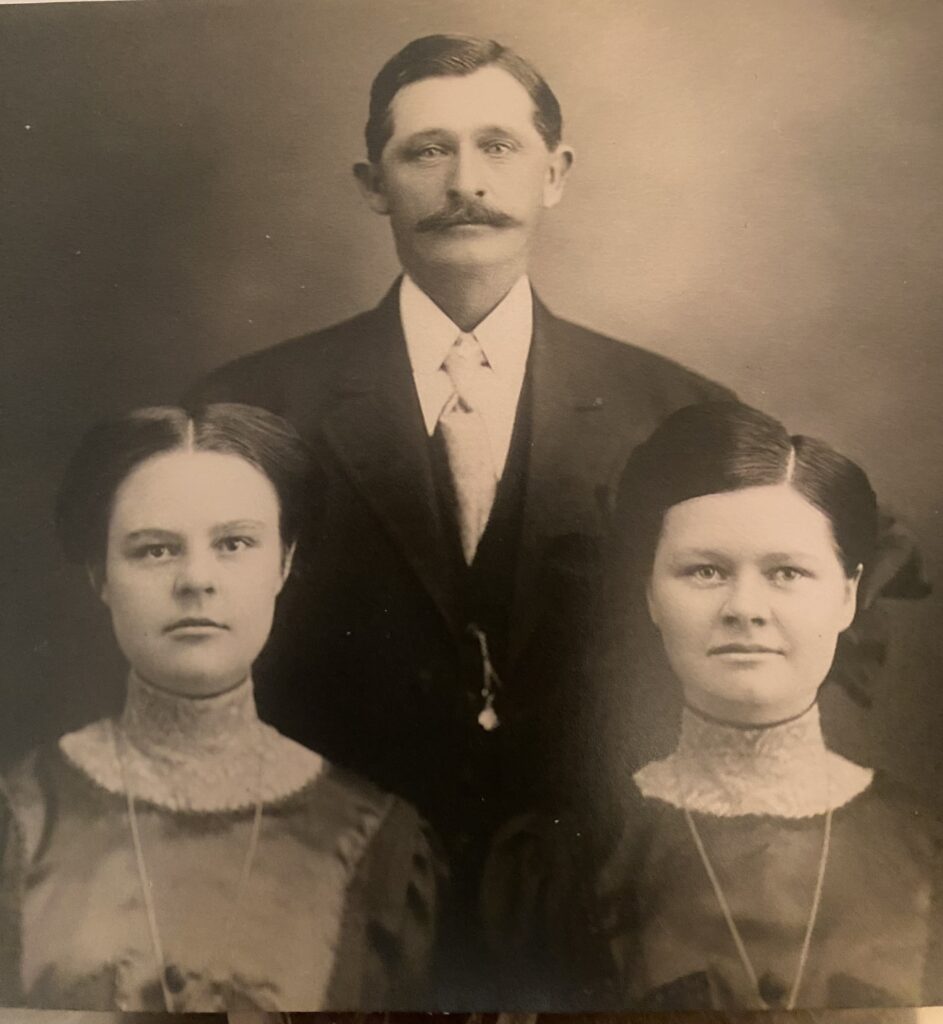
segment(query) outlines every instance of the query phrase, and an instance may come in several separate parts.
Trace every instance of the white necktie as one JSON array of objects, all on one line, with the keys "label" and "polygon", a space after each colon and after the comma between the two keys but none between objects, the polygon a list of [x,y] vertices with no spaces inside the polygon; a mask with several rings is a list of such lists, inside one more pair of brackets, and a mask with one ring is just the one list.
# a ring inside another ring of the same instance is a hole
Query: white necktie
[{"label": "white necktie", "polygon": [[497,481],[488,435],[481,410],[491,374],[484,353],[474,336],[461,334],[442,363],[455,389],[438,420],[446,447],[457,500],[461,544],[466,563],[471,564],[488,521],[495,497]]}]

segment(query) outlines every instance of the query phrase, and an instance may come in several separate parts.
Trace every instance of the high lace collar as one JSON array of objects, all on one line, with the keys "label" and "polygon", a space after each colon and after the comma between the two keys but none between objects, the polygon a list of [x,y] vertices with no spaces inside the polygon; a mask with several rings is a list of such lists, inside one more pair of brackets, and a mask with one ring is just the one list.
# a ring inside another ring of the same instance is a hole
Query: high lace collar
[{"label": "high lace collar", "polygon": [[719,723],[685,707],[682,715],[680,739],[676,750],[664,760],[649,763],[633,776],[643,796],[659,799],[671,805],[718,816],[768,815],[792,818],[810,817],[845,804],[869,785],[874,773],[825,748],[817,704],[801,715],[778,725],[747,727]]},{"label": "high lace collar", "polygon": [[209,811],[238,810],[285,797],[301,788],[318,774],[322,763],[319,756],[280,734],[258,718],[251,679],[219,695],[197,698],[173,694],[150,685],[131,672],[124,711],[118,720],[102,720],[61,738],[59,747],[75,765],[110,792],[125,793],[125,781],[135,797],[174,810]]},{"label": "high lace collar", "polygon": [[196,758],[210,759],[241,750],[253,744],[260,725],[255,702],[252,681],[248,678],[228,691],[208,697],[191,697],[172,693],[149,684],[132,672],[129,677],[126,701],[120,721],[120,727],[125,743],[141,754],[166,762],[187,761]]}]

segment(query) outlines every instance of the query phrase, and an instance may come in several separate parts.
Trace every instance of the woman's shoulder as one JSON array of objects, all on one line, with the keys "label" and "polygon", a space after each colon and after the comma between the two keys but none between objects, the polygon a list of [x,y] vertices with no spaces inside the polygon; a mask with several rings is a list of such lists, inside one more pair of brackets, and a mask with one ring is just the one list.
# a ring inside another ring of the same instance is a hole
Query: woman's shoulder
[{"label": "woman's shoulder", "polygon": [[28,862],[41,846],[56,817],[57,808],[65,801],[74,802],[75,794],[69,792],[68,767],[64,762],[56,740],[41,743],[32,749],[3,774],[2,793],[12,831],[18,838],[22,857]]},{"label": "woman's shoulder", "polygon": [[68,766],[57,740],[47,740],[32,748],[2,774],[3,791],[10,809],[16,817],[61,798],[61,791],[67,784]]},{"label": "woman's shoulder", "polygon": [[[345,860],[352,866],[362,858],[379,850],[431,850],[436,842],[428,825],[412,804],[351,770],[323,759],[319,772],[285,809],[298,809],[304,816],[309,834],[319,846],[326,841],[337,845]],[[411,858],[412,853],[402,854]]]},{"label": "woman's shoulder", "polygon": [[938,842],[943,842],[943,814],[929,797],[882,769],[874,771],[872,784],[859,801],[861,815],[868,818],[875,817],[885,819],[895,827],[910,831],[923,832]]}]

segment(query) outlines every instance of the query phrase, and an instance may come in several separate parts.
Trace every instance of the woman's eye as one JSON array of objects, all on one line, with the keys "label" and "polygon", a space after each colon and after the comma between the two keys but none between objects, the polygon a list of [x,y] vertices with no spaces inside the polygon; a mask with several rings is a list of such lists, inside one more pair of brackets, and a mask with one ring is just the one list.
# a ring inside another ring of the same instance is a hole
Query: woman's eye
[{"label": "woman's eye", "polygon": [[175,552],[175,548],[168,544],[160,544],[156,543],[141,546],[134,551],[135,557],[141,560],[158,561],[162,561],[172,557]]},{"label": "woman's eye", "polygon": [[253,546],[253,542],[251,538],[239,536],[223,537],[218,543],[221,550],[228,553],[233,553]]},{"label": "woman's eye", "polygon": [[721,569],[714,565],[704,564],[689,567],[684,574],[698,582],[715,582],[720,581],[723,577],[723,573]]},{"label": "woman's eye", "polygon": [[774,580],[778,582],[790,583],[809,575],[803,570],[793,566],[782,566],[775,569],[772,574]]}]

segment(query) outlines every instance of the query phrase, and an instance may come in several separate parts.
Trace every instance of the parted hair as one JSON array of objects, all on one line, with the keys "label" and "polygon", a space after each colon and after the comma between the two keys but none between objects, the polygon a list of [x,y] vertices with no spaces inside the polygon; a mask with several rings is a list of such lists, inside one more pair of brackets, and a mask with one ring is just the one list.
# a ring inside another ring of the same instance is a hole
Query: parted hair
[{"label": "parted hair", "polygon": [[531,64],[512,50],[493,40],[455,34],[437,34],[419,38],[409,43],[385,64],[373,81],[370,94],[369,115],[365,130],[367,156],[371,163],[378,163],[393,130],[390,106],[397,92],[406,85],[432,77],[464,76],[486,66],[495,66],[507,71],[526,89],[534,104],[534,124],[549,150],[555,150],[562,138],[562,115],[558,100],[545,80]]},{"label": "parted hair", "polygon": [[308,516],[321,491],[314,477],[314,469],[307,447],[289,422],[263,409],[235,403],[217,403],[189,409],[168,406],[143,408],[96,423],[82,439],[67,466],[56,504],[56,529],[63,551],[70,561],[96,567],[104,563],[109,525],[115,494],[125,479],[141,464],[155,455],[181,450],[206,451],[239,456],[261,471],[273,485],[279,500],[281,542],[286,548],[297,540],[303,515]]},{"label": "parted hair", "polygon": [[672,506],[696,497],[758,486],[786,483],[822,513],[830,523],[836,550],[847,576],[853,576],[859,565],[867,568],[874,553],[878,530],[877,498],[863,469],[821,440],[803,435],[790,435],[779,421],[749,406],[734,402],[710,402],[683,408],[666,419],[630,457],[618,488],[613,525],[616,547],[621,550],[620,562],[648,579],[665,515]]}]

